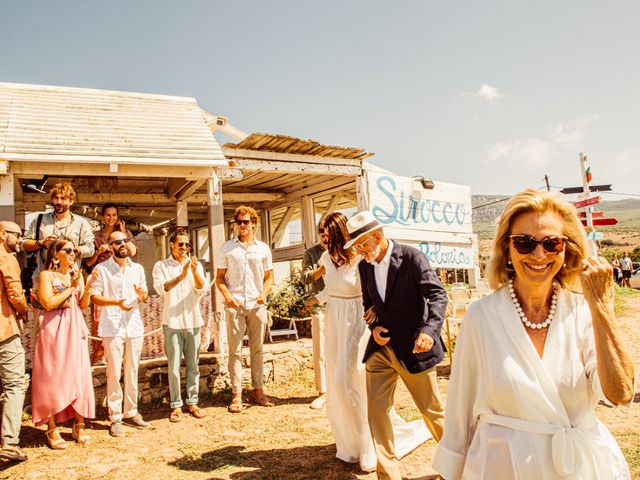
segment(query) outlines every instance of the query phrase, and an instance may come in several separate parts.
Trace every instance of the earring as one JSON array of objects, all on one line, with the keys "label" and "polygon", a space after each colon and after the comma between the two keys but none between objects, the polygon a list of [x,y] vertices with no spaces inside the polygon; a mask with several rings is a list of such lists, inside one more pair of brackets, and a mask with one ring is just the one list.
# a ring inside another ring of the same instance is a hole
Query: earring
[{"label": "earring", "polygon": [[512,264],[511,260],[508,260],[507,264],[508,262],[508,265],[512,265]]},{"label": "earring", "polygon": [[567,266],[567,264],[565,263],[563,263],[563,268],[566,268]]}]

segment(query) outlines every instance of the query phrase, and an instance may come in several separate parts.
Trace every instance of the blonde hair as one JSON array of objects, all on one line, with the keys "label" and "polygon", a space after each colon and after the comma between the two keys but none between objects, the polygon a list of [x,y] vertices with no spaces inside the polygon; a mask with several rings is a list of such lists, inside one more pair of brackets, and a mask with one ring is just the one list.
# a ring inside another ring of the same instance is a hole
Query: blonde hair
[{"label": "blonde hair", "polygon": [[506,206],[498,222],[492,246],[492,253],[485,274],[492,288],[497,289],[506,284],[513,272],[513,268],[508,264],[509,258],[509,237],[513,223],[518,216],[528,213],[542,213],[551,212],[555,213],[560,217],[563,227],[563,234],[567,239],[565,245],[565,258],[564,265],[555,277],[562,287],[576,291],[580,291],[578,275],[582,260],[588,256],[589,249],[584,228],[573,205],[561,199],[558,195],[533,189],[528,189],[513,196]]}]

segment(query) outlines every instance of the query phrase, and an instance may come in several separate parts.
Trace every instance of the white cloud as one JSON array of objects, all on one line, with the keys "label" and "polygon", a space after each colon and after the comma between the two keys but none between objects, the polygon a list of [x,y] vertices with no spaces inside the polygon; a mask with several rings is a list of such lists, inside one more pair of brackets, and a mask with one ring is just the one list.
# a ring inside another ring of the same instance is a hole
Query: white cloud
[{"label": "white cloud", "polygon": [[475,97],[484,99],[491,102],[497,98],[502,96],[502,92],[501,94],[496,87],[491,86],[487,84],[483,84],[477,91],[473,96]]},{"label": "white cloud", "polygon": [[520,138],[497,142],[486,151],[485,163],[499,163],[503,162],[535,169],[549,165],[554,159],[566,156],[566,152],[577,152],[584,144],[589,124],[598,117],[590,115],[582,118],[571,124],[559,124],[551,128],[548,136],[542,139],[534,138],[518,139]]}]

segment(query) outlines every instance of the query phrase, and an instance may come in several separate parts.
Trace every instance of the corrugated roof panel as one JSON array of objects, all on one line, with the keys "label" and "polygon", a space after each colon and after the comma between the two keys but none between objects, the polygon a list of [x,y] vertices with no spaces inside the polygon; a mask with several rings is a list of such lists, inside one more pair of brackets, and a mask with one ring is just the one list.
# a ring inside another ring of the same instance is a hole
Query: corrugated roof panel
[{"label": "corrugated roof panel", "polygon": [[11,160],[55,161],[66,162],[82,161],[113,162],[121,158],[123,162],[141,164],[181,164],[187,166],[226,166],[227,162],[219,145],[205,122],[204,114],[193,98],[63,87],[0,83],[0,158]]},{"label": "corrugated roof panel", "polygon": [[308,140],[281,135],[257,133],[253,133],[237,144],[229,143],[224,145],[225,148],[234,149],[241,149],[305,155],[312,155],[324,157],[350,159],[363,159],[373,155],[373,153],[367,153],[365,149],[324,145],[314,140]]}]

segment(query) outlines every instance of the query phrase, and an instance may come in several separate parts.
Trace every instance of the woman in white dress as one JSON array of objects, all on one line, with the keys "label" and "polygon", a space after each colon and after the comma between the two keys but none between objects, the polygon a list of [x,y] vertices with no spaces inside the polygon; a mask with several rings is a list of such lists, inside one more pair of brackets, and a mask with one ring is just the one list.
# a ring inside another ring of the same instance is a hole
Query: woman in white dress
[{"label": "woman in white dress", "polygon": [[[337,451],[336,458],[351,463],[359,462],[362,471],[375,471],[377,460],[367,418],[367,408],[365,370],[362,359],[370,334],[363,317],[363,307],[360,280],[357,267],[360,259],[353,251],[343,249],[348,237],[346,226],[347,218],[339,212],[328,215],[323,226],[329,237],[328,248],[320,259],[324,271],[325,291],[328,295],[325,313],[325,347],[327,390],[327,415],[336,443]],[[394,431],[397,458],[401,458],[431,437],[423,420],[407,423],[392,410],[391,415]]]},{"label": "woman in white dress", "polygon": [[472,304],[465,318],[458,338],[447,398],[444,432],[434,460],[434,468],[446,479],[550,480],[559,479],[630,479],[629,468],[615,440],[593,411],[600,400],[610,405],[629,405],[634,395],[634,365],[623,346],[614,313],[612,291],[612,268],[604,258],[588,257],[588,247],[584,231],[573,206],[550,193],[528,190],[513,197],[505,209],[498,225],[487,276],[496,292]]}]

